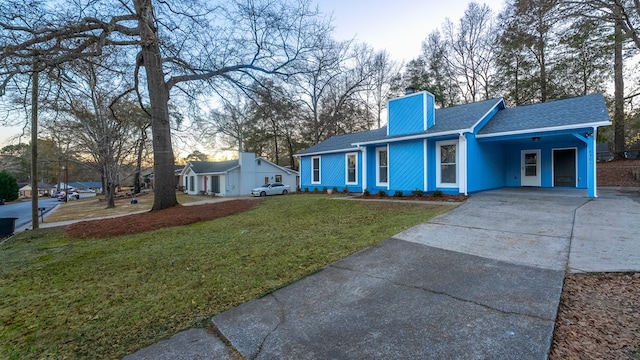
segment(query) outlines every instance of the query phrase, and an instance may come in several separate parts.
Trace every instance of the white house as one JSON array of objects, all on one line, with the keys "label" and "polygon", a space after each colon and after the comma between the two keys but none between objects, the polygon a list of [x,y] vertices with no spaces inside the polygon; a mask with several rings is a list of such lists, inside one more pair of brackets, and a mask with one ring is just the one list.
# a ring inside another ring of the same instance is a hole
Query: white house
[{"label": "white house", "polygon": [[256,157],[255,153],[240,153],[239,159],[219,162],[197,161],[190,161],[181,172],[182,183],[185,192],[192,195],[203,194],[214,194],[218,196],[232,196],[249,195],[252,189],[266,183],[275,182],[280,182],[290,186],[292,192],[296,191],[298,178],[298,172],[275,164],[261,157]]}]

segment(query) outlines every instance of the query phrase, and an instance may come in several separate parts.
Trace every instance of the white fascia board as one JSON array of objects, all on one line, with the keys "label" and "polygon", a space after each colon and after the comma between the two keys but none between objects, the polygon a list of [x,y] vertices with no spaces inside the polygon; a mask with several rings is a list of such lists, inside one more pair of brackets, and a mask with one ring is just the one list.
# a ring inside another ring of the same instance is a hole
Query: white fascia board
[{"label": "white fascia board", "polygon": [[565,130],[571,130],[591,127],[596,128],[600,126],[606,126],[611,125],[611,121],[600,121],[602,122],[587,123],[571,125],[560,126],[540,128],[536,128],[523,130],[510,131],[497,133],[487,134],[477,134],[475,138],[487,138],[504,136],[515,135],[523,135],[540,132],[558,131]]},{"label": "white fascia board", "polygon": [[351,144],[359,147],[364,145],[381,144],[385,144],[395,142],[410,140],[420,139],[424,139],[442,136],[453,135],[457,135],[463,133],[471,132],[471,129],[459,129],[457,130],[452,130],[448,131],[429,134],[420,134],[405,136],[389,139],[384,139],[373,141],[361,142]]},{"label": "white fascia board", "polygon": [[483,120],[484,120],[501,102],[506,109],[506,105],[504,103],[504,99],[502,98],[500,98],[498,102],[487,111],[483,116],[479,118],[477,122],[472,125],[470,129],[475,129],[479,124]]},{"label": "white fascia board", "polygon": [[310,153],[300,154],[295,154],[294,156],[300,158],[298,157],[307,156],[316,156],[325,154],[336,153],[340,153],[358,151],[359,149],[351,147],[351,148],[340,149],[336,150],[322,151]]}]

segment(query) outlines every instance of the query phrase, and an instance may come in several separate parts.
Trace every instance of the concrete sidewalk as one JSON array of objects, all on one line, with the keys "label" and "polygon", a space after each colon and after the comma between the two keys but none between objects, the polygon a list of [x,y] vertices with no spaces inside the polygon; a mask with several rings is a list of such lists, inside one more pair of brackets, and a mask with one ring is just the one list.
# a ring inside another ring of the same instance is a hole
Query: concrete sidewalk
[{"label": "concrete sidewalk", "polygon": [[[625,194],[618,191],[601,191],[599,200],[590,200],[582,190],[504,189],[475,194],[462,206],[331,265],[319,272],[261,298],[253,300],[214,317],[212,322],[229,343],[247,359],[341,359],[388,358],[483,359],[488,358],[547,359],[565,270],[584,271],[640,270],[640,248],[637,223],[631,220],[640,216],[640,203],[636,194]],[[192,329],[126,357],[130,359],[232,358],[221,340],[203,330]]]}]

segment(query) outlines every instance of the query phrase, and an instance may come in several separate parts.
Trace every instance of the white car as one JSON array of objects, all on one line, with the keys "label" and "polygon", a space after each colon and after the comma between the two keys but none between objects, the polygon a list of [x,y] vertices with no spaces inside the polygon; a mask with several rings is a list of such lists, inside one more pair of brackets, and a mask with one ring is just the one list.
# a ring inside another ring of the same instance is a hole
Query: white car
[{"label": "white car", "polygon": [[279,194],[285,195],[290,191],[290,186],[280,183],[267,183],[257,188],[251,189],[251,194],[254,196],[280,195]]}]

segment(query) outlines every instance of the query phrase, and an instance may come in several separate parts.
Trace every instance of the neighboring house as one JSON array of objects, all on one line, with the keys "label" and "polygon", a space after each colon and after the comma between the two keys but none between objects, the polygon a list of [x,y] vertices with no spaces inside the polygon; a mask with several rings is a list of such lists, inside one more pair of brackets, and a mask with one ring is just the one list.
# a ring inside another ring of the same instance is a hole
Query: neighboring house
[{"label": "neighboring house", "polygon": [[300,161],[300,189],[346,188],[353,192],[362,192],[367,188],[372,194],[383,190],[392,196],[397,190],[407,195],[416,189],[427,192],[440,190],[446,193],[469,193],[503,187],[570,187],[588,189],[588,197],[596,197],[596,135],[598,127],[611,124],[603,96],[598,94],[506,109],[504,99],[494,99],[435,110],[433,95],[427,92],[418,92],[388,101],[388,126],[376,130],[333,137],[296,154]]},{"label": "neighboring house", "polygon": [[[38,196],[48,195],[52,194],[55,190],[55,185],[48,184],[46,183],[40,182],[37,184],[38,188]],[[32,194],[32,188],[30,183],[19,183],[19,198],[31,198]]]},{"label": "neighboring house", "polygon": [[239,160],[234,160],[217,162],[197,161],[191,161],[184,168],[181,174],[185,193],[194,195],[203,193],[208,194],[214,194],[218,196],[230,196],[249,195],[252,189],[266,183],[273,182],[281,182],[290,186],[293,193],[297,186],[298,172],[279,166],[261,157],[257,157],[252,153],[240,153]]},{"label": "neighboring house", "polygon": [[74,183],[69,183],[69,188],[78,189],[76,190],[82,191],[80,192],[87,191],[94,192],[98,194],[102,193],[102,183],[100,182],[72,182]]}]

